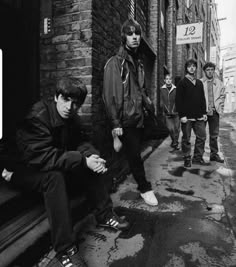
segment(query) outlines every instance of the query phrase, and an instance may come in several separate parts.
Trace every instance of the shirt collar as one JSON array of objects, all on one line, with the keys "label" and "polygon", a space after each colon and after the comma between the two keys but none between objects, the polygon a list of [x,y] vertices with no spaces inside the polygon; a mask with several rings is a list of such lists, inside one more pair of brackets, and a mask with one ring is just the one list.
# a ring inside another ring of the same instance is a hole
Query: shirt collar
[{"label": "shirt collar", "polygon": [[188,79],[194,84],[196,83],[196,79],[195,76],[194,76],[187,74],[184,76]]},{"label": "shirt collar", "polygon": [[214,82],[212,83],[216,84],[216,80],[214,76],[213,77],[210,81],[210,79],[208,79],[205,75],[202,80],[204,81],[202,82]]},{"label": "shirt collar", "polygon": [[51,108],[52,115],[51,117],[51,121],[53,126],[56,127],[62,126],[66,124],[66,120],[65,120],[60,116],[56,107],[56,103],[55,101],[51,101],[51,103],[49,104]]}]

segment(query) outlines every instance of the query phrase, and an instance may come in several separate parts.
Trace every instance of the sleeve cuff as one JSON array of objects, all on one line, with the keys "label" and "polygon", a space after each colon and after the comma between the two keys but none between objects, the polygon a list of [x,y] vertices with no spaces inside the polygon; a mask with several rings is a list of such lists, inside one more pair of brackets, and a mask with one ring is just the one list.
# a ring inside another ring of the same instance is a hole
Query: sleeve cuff
[{"label": "sleeve cuff", "polygon": [[82,160],[81,162],[83,167],[85,168],[89,167],[87,165],[86,157],[84,156],[83,155]]}]

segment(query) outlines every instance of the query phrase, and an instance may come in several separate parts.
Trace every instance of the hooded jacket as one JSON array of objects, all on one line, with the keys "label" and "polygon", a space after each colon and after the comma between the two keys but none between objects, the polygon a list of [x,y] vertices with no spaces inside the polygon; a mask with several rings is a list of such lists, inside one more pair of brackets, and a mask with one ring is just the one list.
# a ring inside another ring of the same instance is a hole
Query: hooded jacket
[{"label": "hooded jacket", "polygon": [[[213,91],[214,105],[216,110],[218,114],[222,114],[224,110],[225,92],[225,88],[223,84],[218,78],[214,77],[213,80]],[[204,86],[204,90],[206,101],[206,106],[208,110],[208,88],[207,83],[208,79],[205,77],[200,80],[202,81]]]},{"label": "hooded jacket", "polygon": [[143,127],[143,105],[142,94],[144,90],[144,69],[141,60],[137,58],[136,64],[130,54],[128,54],[127,50],[122,46],[117,54],[109,59],[106,64],[104,68],[103,98],[108,116],[110,120],[112,128],[125,127],[134,127],[139,128]]},{"label": "hooded jacket", "polygon": [[80,129],[77,115],[74,119],[65,120],[61,118],[56,108],[56,103],[53,101],[40,101],[35,104],[30,112],[25,119],[21,127],[17,132],[16,140],[18,149],[20,153],[20,157],[26,166],[42,171],[58,170],[71,171],[86,164],[85,157],[89,156],[92,154],[98,154],[98,151],[93,146],[86,142],[87,139]]},{"label": "hooded jacket", "polygon": [[160,93],[161,98],[160,100],[160,104],[162,109],[164,113],[164,114],[169,115],[176,115],[178,114],[176,110],[175,100],[176,94],[176,86],[172,84],[170,91],[167,87],[165,83],[161,88]]}]

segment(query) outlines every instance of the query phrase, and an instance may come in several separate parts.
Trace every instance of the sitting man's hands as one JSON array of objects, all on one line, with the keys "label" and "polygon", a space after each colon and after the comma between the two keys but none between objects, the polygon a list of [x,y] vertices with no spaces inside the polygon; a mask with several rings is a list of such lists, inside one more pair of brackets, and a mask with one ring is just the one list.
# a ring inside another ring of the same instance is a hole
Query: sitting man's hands
[{"label": "sitting man's hands", "polygon": [[86,161],[88,168],[97,173],[104,173],[108,170],[107,169],[105,166],[106,161],[105,160],[101,158],[97,155],[92,154],[91,156],[87,157],[86,156]]},{"label": "sitting man's hands", "polygon": [[123,128],[114,128],[112,131],[112,135],[115,136],[122,136],[123,134]]}]

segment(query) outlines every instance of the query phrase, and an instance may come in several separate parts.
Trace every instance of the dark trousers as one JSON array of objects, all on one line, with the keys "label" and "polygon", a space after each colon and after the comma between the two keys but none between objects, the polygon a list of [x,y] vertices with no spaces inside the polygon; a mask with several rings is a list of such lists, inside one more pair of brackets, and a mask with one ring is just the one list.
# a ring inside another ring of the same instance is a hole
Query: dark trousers
[{"label": "dark trousers", "polygon": [[172,142],[172,145],[178,145],[179,142],[178,142],[180,130],[180,120],[178,115],[172,116],[165,115],[165,119],[166,127],[168,128]]},{"label": "dark trousers", "polygon": [[123,142],[126,155],[130,168],[134,178],[138,185],[138,190],[142,193],[146,192],[151,190],[151,183],[146,180],[145,172],[144,168],[144,164],[140,154],[141,152],[141,139],[143,131],[143,129],[137,128],[123,128],[124,132],[122,137],[121,138],[122,142]]},{"label": "dark trousers", "polygon": [[206,123],[202,120],[190,121],[189,120],[185,123],[181,123],[181,127],[183,135],[182,138],[182,151],[185,158],[187,157],[191,157],[191,144],[190,142],[191,134],[192,128],[196,137],[194,151],[193,158],[196,159],[200,159],[203,157],[205,144],[206,136],[206,132],[205,127]]},{"label": "dark trousers", "polygon": [[210,152],[210,156],[213,157],[217,154],[218,154],[218,145],[219,127],[219,115],[218,113],[214,111],[212,116],[208,116],[208,120],[209,132],[209,138]]},{"label": "dark trousers", "polygon": [[112,205],[110,197],[104,183],[104,176],[96,174],[88,169],[81,168],[76,174],[67,174],[60,171],[55,171],[41,172],[24,168],[13,173],[12,180],[13,185],[27,191],[37,191],[43,194],[46,210],[51,230],[51,237],[53,246],[56,252],[59,253],[75,244],[75,235],[73,231],[69,201],[68,192],[73,191],[73,193],[86,192],[89,201],[93,208],[96,210],[95,215],[100,219],[110,211]]}]

